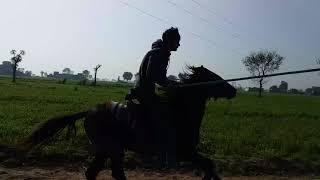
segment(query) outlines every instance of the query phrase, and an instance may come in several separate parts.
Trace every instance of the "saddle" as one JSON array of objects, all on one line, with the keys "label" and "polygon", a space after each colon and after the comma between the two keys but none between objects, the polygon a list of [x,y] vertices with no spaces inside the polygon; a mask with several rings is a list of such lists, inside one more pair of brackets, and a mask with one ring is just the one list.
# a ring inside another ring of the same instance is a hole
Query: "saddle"
[{"label": "saddle", "polygon": [[131,128],[136,128],[137,125],[140,126],[146,122],[148,117],[145,110],[144,106],[141,102],[141,100],[138,95],[136,89],[130,89],[129,93],[125,96],[126,103],[129,116],[129,124]]}]

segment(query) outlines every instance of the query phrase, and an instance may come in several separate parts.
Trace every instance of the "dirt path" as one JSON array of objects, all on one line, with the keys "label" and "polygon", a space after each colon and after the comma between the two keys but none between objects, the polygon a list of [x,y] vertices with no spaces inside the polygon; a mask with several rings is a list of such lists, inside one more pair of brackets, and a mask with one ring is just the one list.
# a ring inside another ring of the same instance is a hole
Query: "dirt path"
[{"label": "dirt path", "polygon": [[[84,169],[80,168],[76,168],[71,166],[61,167],[41,167],[29,166],[27,167],[23,167],[10,169],[8,168],[0,167],[0,179],[9,180],[44,180],[48,179],[63,180],[84,180],[85,178],[83,174]],[[166,171],[166,172],[142,170],[131,170],[126,172],[127,176],[129,180],[200,180],[201,178],[194,175],[190,172],[172,172]],[[299,180],[303,180],[320,179],[320,178],[303,176],[299,177],[290,177],[268,176],[257,176],[251,177],[243,176],[241,177],[225,177],[222,179],[229,180],[238,180],[242,179],[247,180],[281,180],[288,179]],[[99,180],[112,180],[110,170],[106,170],[99,174]]]}]

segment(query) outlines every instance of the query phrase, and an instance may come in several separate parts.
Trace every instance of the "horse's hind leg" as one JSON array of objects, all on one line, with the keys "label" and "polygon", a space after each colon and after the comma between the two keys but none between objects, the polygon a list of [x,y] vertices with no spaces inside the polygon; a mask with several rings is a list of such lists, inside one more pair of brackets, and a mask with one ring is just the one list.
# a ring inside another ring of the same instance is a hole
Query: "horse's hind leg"
[{"label": "horse's hind leg", "polygon": [[90,164],[85,174],[87,180],[96,180],[96,178],[99,172],[104,169],[104,166],[107,159],[106,158],[106,154],[98,153],[96,153],[96,154],[93,161]]},{"label": "horse's hind leg", "polygon": [[114,146],[113,148],[112,146],[111,154],[109,154],[111,159],[111,163],[112,177],[113,177],[117,180],[126,180],[125,174],[123,166],[124,160],[124,152],[123,148],[120,147],[122,146]]},{"label": "horse's hind leg", "polygon": [[204,175],[203,180],[221,180],[221,179],[218,175],[216,171],[216,167],[214,162],[208,158],[206,158],[199,154],[196,154],[193,160],[193,163],[199,166],[204,171]]},{"label": "horse's hind leg", "polygon": [[103,169],[104,169],[104,165],[107,159],[108,155],[107,147],[109,140],[107,139],[108,135],[108,131],[106,127],[109,127],[104,124],[106,121],[106,119],[110,119],[108,116],[108,114],[104,105],[98,105],[98,106],[89,111],[87,117],[84,122],[84,127],[91,144],[95,150],[95,155],[94,159],[90,164],[85,174],[87,179],[88,180],[95,180],[99,172]]}]

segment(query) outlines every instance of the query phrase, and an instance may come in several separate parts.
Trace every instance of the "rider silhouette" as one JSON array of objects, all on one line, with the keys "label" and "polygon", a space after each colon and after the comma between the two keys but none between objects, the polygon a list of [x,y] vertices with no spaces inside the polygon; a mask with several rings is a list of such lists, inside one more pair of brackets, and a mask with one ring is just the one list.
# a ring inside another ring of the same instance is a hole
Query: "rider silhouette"
[{"label": "rider silhouette", "polygon": [[175,166],[176,137],[175,132],[170,115],[171,108],[169,107],[168,103],[160,103],[160,97],[156,95],[155,90],[157,84],[163,87],[173,87],[177,82],[169,80],[166,75],[171,53],[171,51],[176,51],[179,46],[180,39],[180,35],[178,29],[172,27],[166,30],[162,35],[162,39],[159,39],[152,44],[152,48],[144,57],[141,64],[139,69],[138,78],[136,82],[136,89],[138,93],[138,98],[145,109],[148,113],[148,120],[151,121],[151,127],[154,131],[156,136],[157,142],[161,144],[162,150],[163,152],[167,152],[166,159],[167,163],[171,166]]}]

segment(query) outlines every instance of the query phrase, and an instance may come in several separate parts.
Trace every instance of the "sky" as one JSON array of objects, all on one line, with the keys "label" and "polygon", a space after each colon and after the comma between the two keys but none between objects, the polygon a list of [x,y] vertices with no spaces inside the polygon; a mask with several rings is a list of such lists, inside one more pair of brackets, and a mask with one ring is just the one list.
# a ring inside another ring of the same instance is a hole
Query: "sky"
[{"label": "sky", "polygon": [[[93,68],[98,64],[102,65],[98,72],[98,78],[105,79],[116,79],[126,71],[136,73],[145,54],[151,47],[152,42],[161,37],[163,31],[171,26],[178,27],[181,35],[181,45],[177,52],[172,52],[168,73],[175,75],[184,71],[186,65],[202,65],[226,79],[249,76],[241,60],[252,52],[262,50],[275,50],[286,59],[278,72],[299,70],[320,67],[315,61],[320,55],[320,20],[320,0],[192,0],[66,0],[0,0],[0,62],[10,60],[10,49],[25,50],[26,54],[19,66],[31,71],[38,76],[41,70],[52,74],[54,70],[61,72],[66,66],[76,73],[88,69],[93,75]],[[282,80],[288,82],[290,88],[304,89],[313,86],[320,86],[320,76],[316,73],[303,74],[274,77],[265,86],[279,85]],[[247,80],[238,83],[245,87],[254,85],[253,81]]]}]

